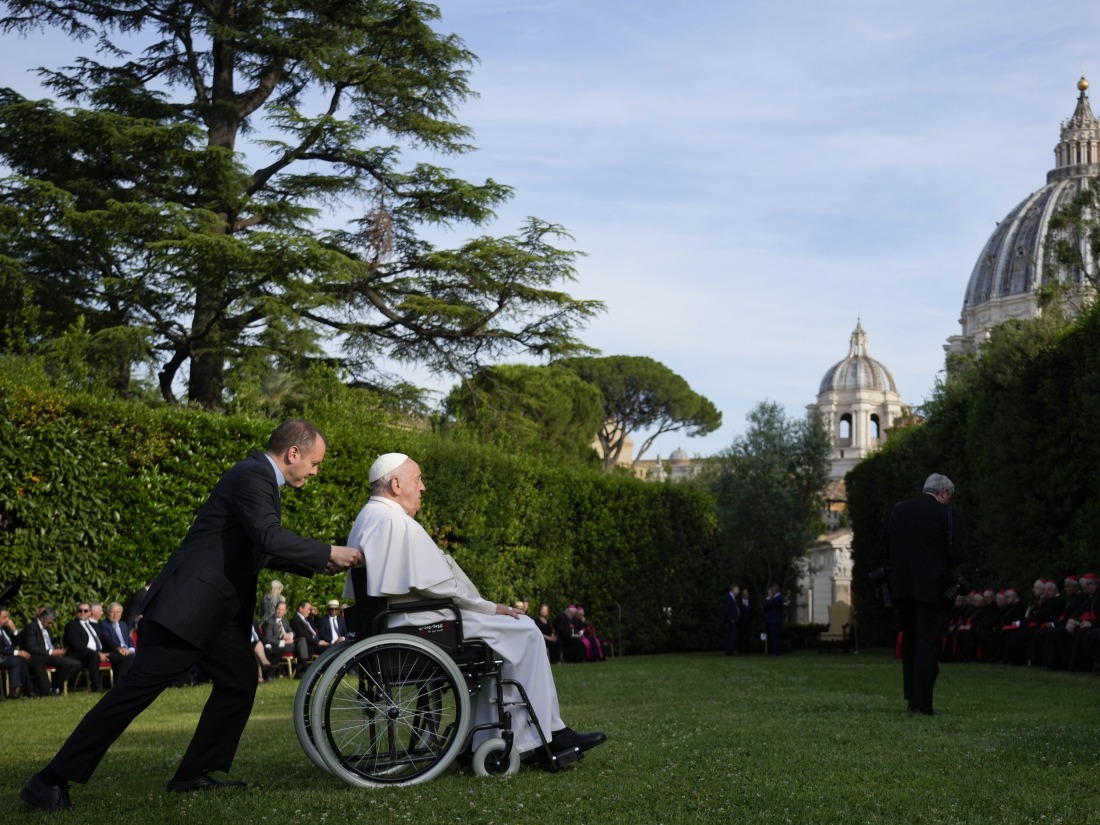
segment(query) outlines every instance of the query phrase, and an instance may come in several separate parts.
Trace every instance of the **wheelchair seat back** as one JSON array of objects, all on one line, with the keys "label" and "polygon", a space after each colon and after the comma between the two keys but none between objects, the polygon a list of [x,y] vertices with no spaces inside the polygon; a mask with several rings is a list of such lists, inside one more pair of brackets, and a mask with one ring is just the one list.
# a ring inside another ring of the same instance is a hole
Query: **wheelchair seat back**
[{"label": "wheelchair seat back", "polygon": [[[453,656],[465,647],[461,627],[459,610],[448,600],[389,604],[386,598],[367,596],[366,567],[361,567],[350,570],[355,603],[345,611],[345,620],[349,631],[354,630],[357,639],[362,639],[384,632],[395,632],[413,635],[435,644]],[[454,617],[418,626],[387,627],[387,619],[392,614],[396,614],[440,609],[453,612]]]}]

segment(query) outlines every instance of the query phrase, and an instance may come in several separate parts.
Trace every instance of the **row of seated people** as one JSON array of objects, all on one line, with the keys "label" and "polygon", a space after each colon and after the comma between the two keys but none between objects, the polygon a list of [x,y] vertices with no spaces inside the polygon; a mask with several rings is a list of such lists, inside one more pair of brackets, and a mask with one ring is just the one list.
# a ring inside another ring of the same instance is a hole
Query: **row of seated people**
[{"label": "row of seated people", "polygon": [[293,657],[298,666],[295,676],[301,676],[310,661],[331,646],[348,640],[349,635],[339,602],[333,599],[326,604],[326,616],[319,617],[315,608],[308,600],[300,602],[293,616],[287,617],[287,602],[281,598],[275,601],[272,614],[263,617],[253,629],[252,642],[258,668],[258,681],[263,682],[276,676],[280,662],[286,657]]},{"label": "row of seated people", "polygon": [[[552,620],[549,605],[542,604],[534,621],[543,635],[548,657],[552,663],[567,662],[587,662],[602,661],[606,660],[605,643],[598,635],[594,627],[585,615],[584,607],[577,605],[570,605]],[[527,602],[518,602],[516,606],[526,612]]]},{"label": "row of seated people", "polygon": [[1091,671],[1094,663],[1100,663],[1100,623],[1096,620],[1100,607],[1100,578],[1091,572],[1080,576],[1067,576],[1061,593],[1056,582],[1041,579],[1034,582],[1032,603],[1025,605],[1014,588],[996,592],[991,589],[975,590],[967,596],[958,596],[948,618],[943,640],[942,661],[995,663],[1041,666],[1062,670]]},{"label": "row of seated people", "polygon": [[76,683],[81,673],[86,674],[89,691],[97,693],[104,689],[103,670],[110,670],[113,682],[123,677],[130,666],[135,649],[135,640],[129,624],[123,620],[123,605],[113,601],[105,610],[99,602],[80,602],[75,615],[58,633],[58,614],[52,607],[39,607],[34,612],[35,618],[18,632],[6,606],[0,606],[0,667],[7,675],[7,698],[60,695]]}]

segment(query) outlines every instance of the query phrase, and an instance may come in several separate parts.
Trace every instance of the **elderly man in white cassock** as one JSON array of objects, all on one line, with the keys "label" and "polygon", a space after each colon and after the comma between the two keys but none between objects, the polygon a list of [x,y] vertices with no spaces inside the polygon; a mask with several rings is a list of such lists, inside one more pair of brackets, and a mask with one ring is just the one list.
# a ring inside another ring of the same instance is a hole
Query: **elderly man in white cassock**
[{"label": "elderly man in white cassock", "polygon": [[[391,604],[430,598],[451,599],[460,609],[465,637],[483,639],[503,661],[503,676],[523,684],[542,730],[552,734],[551,749],[557,752],[575,747],[585,751],[607,740],[603,732],[581,733],[568,728],[561,719],[557,693],[541,632],[532,619],[515,608],[483,599],[454,559],[444,553],[415,519],[425,487],[419,465],[403,453],[390,453],[380,456],[369,470],[370,496],[350,531],[348,546],[360,548],[364,556],[368,595],[387,598]],[[521,704],[513,725],[515,746],[522,755],[542,745],[533,726],[526,723]],[[391,626],[427,624],[450,617],[440,613],[421,612],[391,617]],[[496,720],[488,691],[481,691],[476,698],[475,724]],[[505,701],[518,700],[518,691],[506,685]],[[353,597],[350,575],[344,590],[345,597]],[[479,738],[488,738],[490,732],[479,732]]]}]

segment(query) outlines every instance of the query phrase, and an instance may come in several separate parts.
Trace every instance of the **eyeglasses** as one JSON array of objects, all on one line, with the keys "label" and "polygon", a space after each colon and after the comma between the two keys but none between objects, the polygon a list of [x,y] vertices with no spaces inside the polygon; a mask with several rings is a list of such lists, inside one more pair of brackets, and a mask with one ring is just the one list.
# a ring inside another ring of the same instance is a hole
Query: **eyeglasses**
[{"label": "eyeglasses", "polygon": [[78,608],[78,613],[89,613],[91,612],[90,608]]}]

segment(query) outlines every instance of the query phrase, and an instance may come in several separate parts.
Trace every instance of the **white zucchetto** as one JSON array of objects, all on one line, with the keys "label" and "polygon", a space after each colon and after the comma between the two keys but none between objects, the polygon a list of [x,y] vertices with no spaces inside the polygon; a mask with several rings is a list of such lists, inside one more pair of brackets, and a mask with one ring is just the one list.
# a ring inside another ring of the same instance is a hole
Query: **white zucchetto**
[{"label": "white zucchetto", "polygon": [[368,481],[372,483],[402,465],[410,457],[401,453],[388,453],[379,456],[372,465],[369,471]]}]

